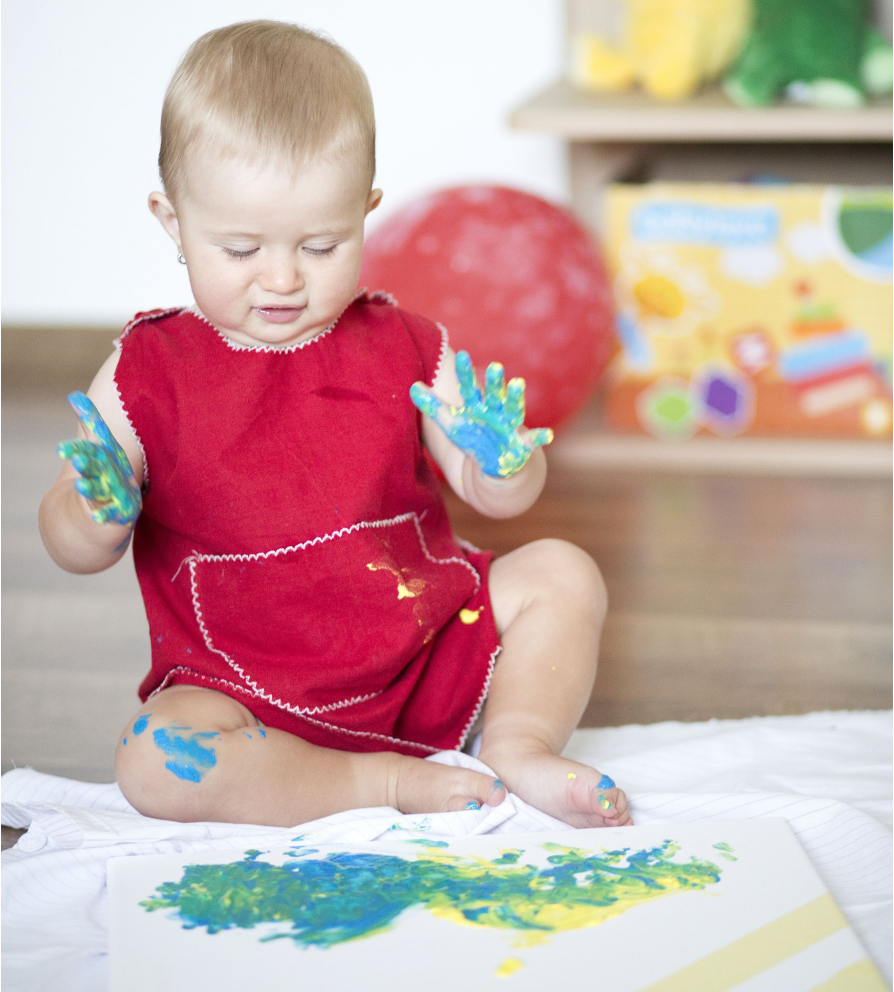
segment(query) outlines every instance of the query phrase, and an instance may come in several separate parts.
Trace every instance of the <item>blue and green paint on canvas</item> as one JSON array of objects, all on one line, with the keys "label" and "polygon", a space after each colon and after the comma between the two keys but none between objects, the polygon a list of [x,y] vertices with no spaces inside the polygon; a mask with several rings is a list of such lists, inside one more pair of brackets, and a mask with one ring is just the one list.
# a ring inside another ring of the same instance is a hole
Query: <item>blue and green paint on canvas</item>
[{"label": "blue and green paint on canvas", "polygon": [[154,896],[140,903],[147,911],[172,910],[184,929],[203,928],[209,935],[236,928],[249,929],[262,924],[281,924],[288,929],[259,938],[264,941],[285,938],[302,947],[326,948],[389,930],[404,912],[416,906],[456,923],[509,931],[528,944],[537,943],[557,933],[598,924],[636,906],[681,892],[701,890],[720,882],[721,869],[710,861],[693,857],[686,861],[672,860],[681,848],[673,840],[666,840],[658,846],[636,851],[626,848],[595,852],[553,843],[539,844],[547,865],[526,863],[523,850],[507,850],[492,859],[450,852],[427,841],[411,855],[347,851],[292,850],[281,864],[262,860],[262,851],[247,851],[243,859],[229,864],[187,864],[179,881],[159,884]]}]

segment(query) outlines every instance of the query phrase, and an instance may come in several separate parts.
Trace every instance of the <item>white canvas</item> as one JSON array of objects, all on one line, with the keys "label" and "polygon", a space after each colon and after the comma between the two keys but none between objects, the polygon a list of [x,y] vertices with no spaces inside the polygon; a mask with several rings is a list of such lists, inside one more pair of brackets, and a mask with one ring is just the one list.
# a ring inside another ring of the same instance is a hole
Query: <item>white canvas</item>
[{"label": "white canvas", "polygon": [[[402,833],[364,846],[314,845],[309,837],[270,851],[115,858],[109,866],[112,992],[224,992],[261,981],[276,989],[324,987],[327,991],[423,988],[427,990],[562,988],[562,982],[622,992],[709,992],[735,988],[740,992],[806,992],[822,986],[825,992],[872,992],[886,988],[784,820],[753,820],[477,837],[449,841]],[[197,890],[223,885],[248,914],[263,909],[287,913],[291,919],[253,924]],[[190,892],[199,910],[176,891],[163,908],[146,908],[164,883],[180,883],[186,868],[196,877]],[[331,932],[319,923],[345,922],[354,907],[359,915],[347,939],[316,945]],[[398,912],[382,927],[373,929],[369,917],[393,896]],[[226,928],[209,933],[207,905]],[[654,854],[668,841],[674,842],[661,859]],[[348,902],[356,882],[358,899]]]}]

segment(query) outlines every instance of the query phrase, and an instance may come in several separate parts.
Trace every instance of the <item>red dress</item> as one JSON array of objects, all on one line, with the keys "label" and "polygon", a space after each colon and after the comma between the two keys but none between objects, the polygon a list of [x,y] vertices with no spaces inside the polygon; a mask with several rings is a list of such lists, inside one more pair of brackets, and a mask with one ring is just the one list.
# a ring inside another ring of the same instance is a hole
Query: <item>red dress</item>
[{"label": "red dress", "polygon": [[144,505],[135,529],[133,554],[150,626],[153,666],[139,689],[142,700],[173,683],[216,688],[246,705],[261,721],[323,746],[353,751],[392,750],[418,755],[461,747],[482,706],[500,645],[487,593],[487,572],[492,556],[456,543],[436,479],[422,451],[419,414],[408,396],[412,381],[434,382],[447,343],[442,329],[379,298],[360,295],[329,330],[289,349],[238,346],[192,310],[178,309],[137,315],[119,338],[120,357],[115,376],[122,404],[144,450]]}]

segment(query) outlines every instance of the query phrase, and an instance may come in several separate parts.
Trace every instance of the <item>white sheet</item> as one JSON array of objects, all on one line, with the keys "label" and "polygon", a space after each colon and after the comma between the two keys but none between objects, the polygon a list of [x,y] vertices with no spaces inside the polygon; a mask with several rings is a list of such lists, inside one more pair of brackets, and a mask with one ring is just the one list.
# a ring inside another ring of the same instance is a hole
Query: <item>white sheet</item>
[{"label": "white sheet", "polygon": [[[892,975],[891,936],[892,713],[888,712],[837,712],[686,724],[676,723],[576,731],[565,754],[606,771],[626,789],[637,824],[776,817],[786,819],[889,983]],[[537,831],[565,826],[512,797],[495,809],[423,816],[403,816],[391,809],[355,810],[285,830],[254,826],[206,823],[183,824],[140,817],[124,800],[116,786],[79,783],[23,769],[3,775],[2,823],[30,829],[3,857],[3,992],[100,992],[108,987],[106,865],[109,857],[210,849],[226,849],[282,843],[302,834],[315,842],[370,841],[393,829],[418,831],[426,837]],[[469,755],[446,752],[428,759],[485,768]]]}]

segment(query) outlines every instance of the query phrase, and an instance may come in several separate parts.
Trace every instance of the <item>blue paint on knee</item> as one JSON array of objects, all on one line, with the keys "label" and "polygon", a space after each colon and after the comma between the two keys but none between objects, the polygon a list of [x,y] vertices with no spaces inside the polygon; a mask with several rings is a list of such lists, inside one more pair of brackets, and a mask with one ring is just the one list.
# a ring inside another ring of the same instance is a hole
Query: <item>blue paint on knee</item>
[{"label": "blue paint on knee", "polygon": [[201,780],[201,773],[197,768],[187,764],[179,764],[176,762],[170,761],[164,766],[179,778],[183,780],[198,782]]},{"label": "blue paint on knee", "polygon": [[133,728],[134,735],[137,736],[143,733],[147,727],[149,718],[152,714],[144,714],[135,721]]},{"label": "blue paint on knee", "polygon": [[266,738],[266,733],[264,729],[258,726],[257,730],[259,734],[262,738]]},{"label": "blue paint on knee", "polygon": [[166,762],[165,767],[182,780],[200,782],[204,774],[217,764],[214,748],[203,746],[203,742],[220,736],[219,732],[194,732],[186,736],[174,731],[190,731],[189,727],[176,726],[157,730],[152,733],[155,745],[173,760]]}]

